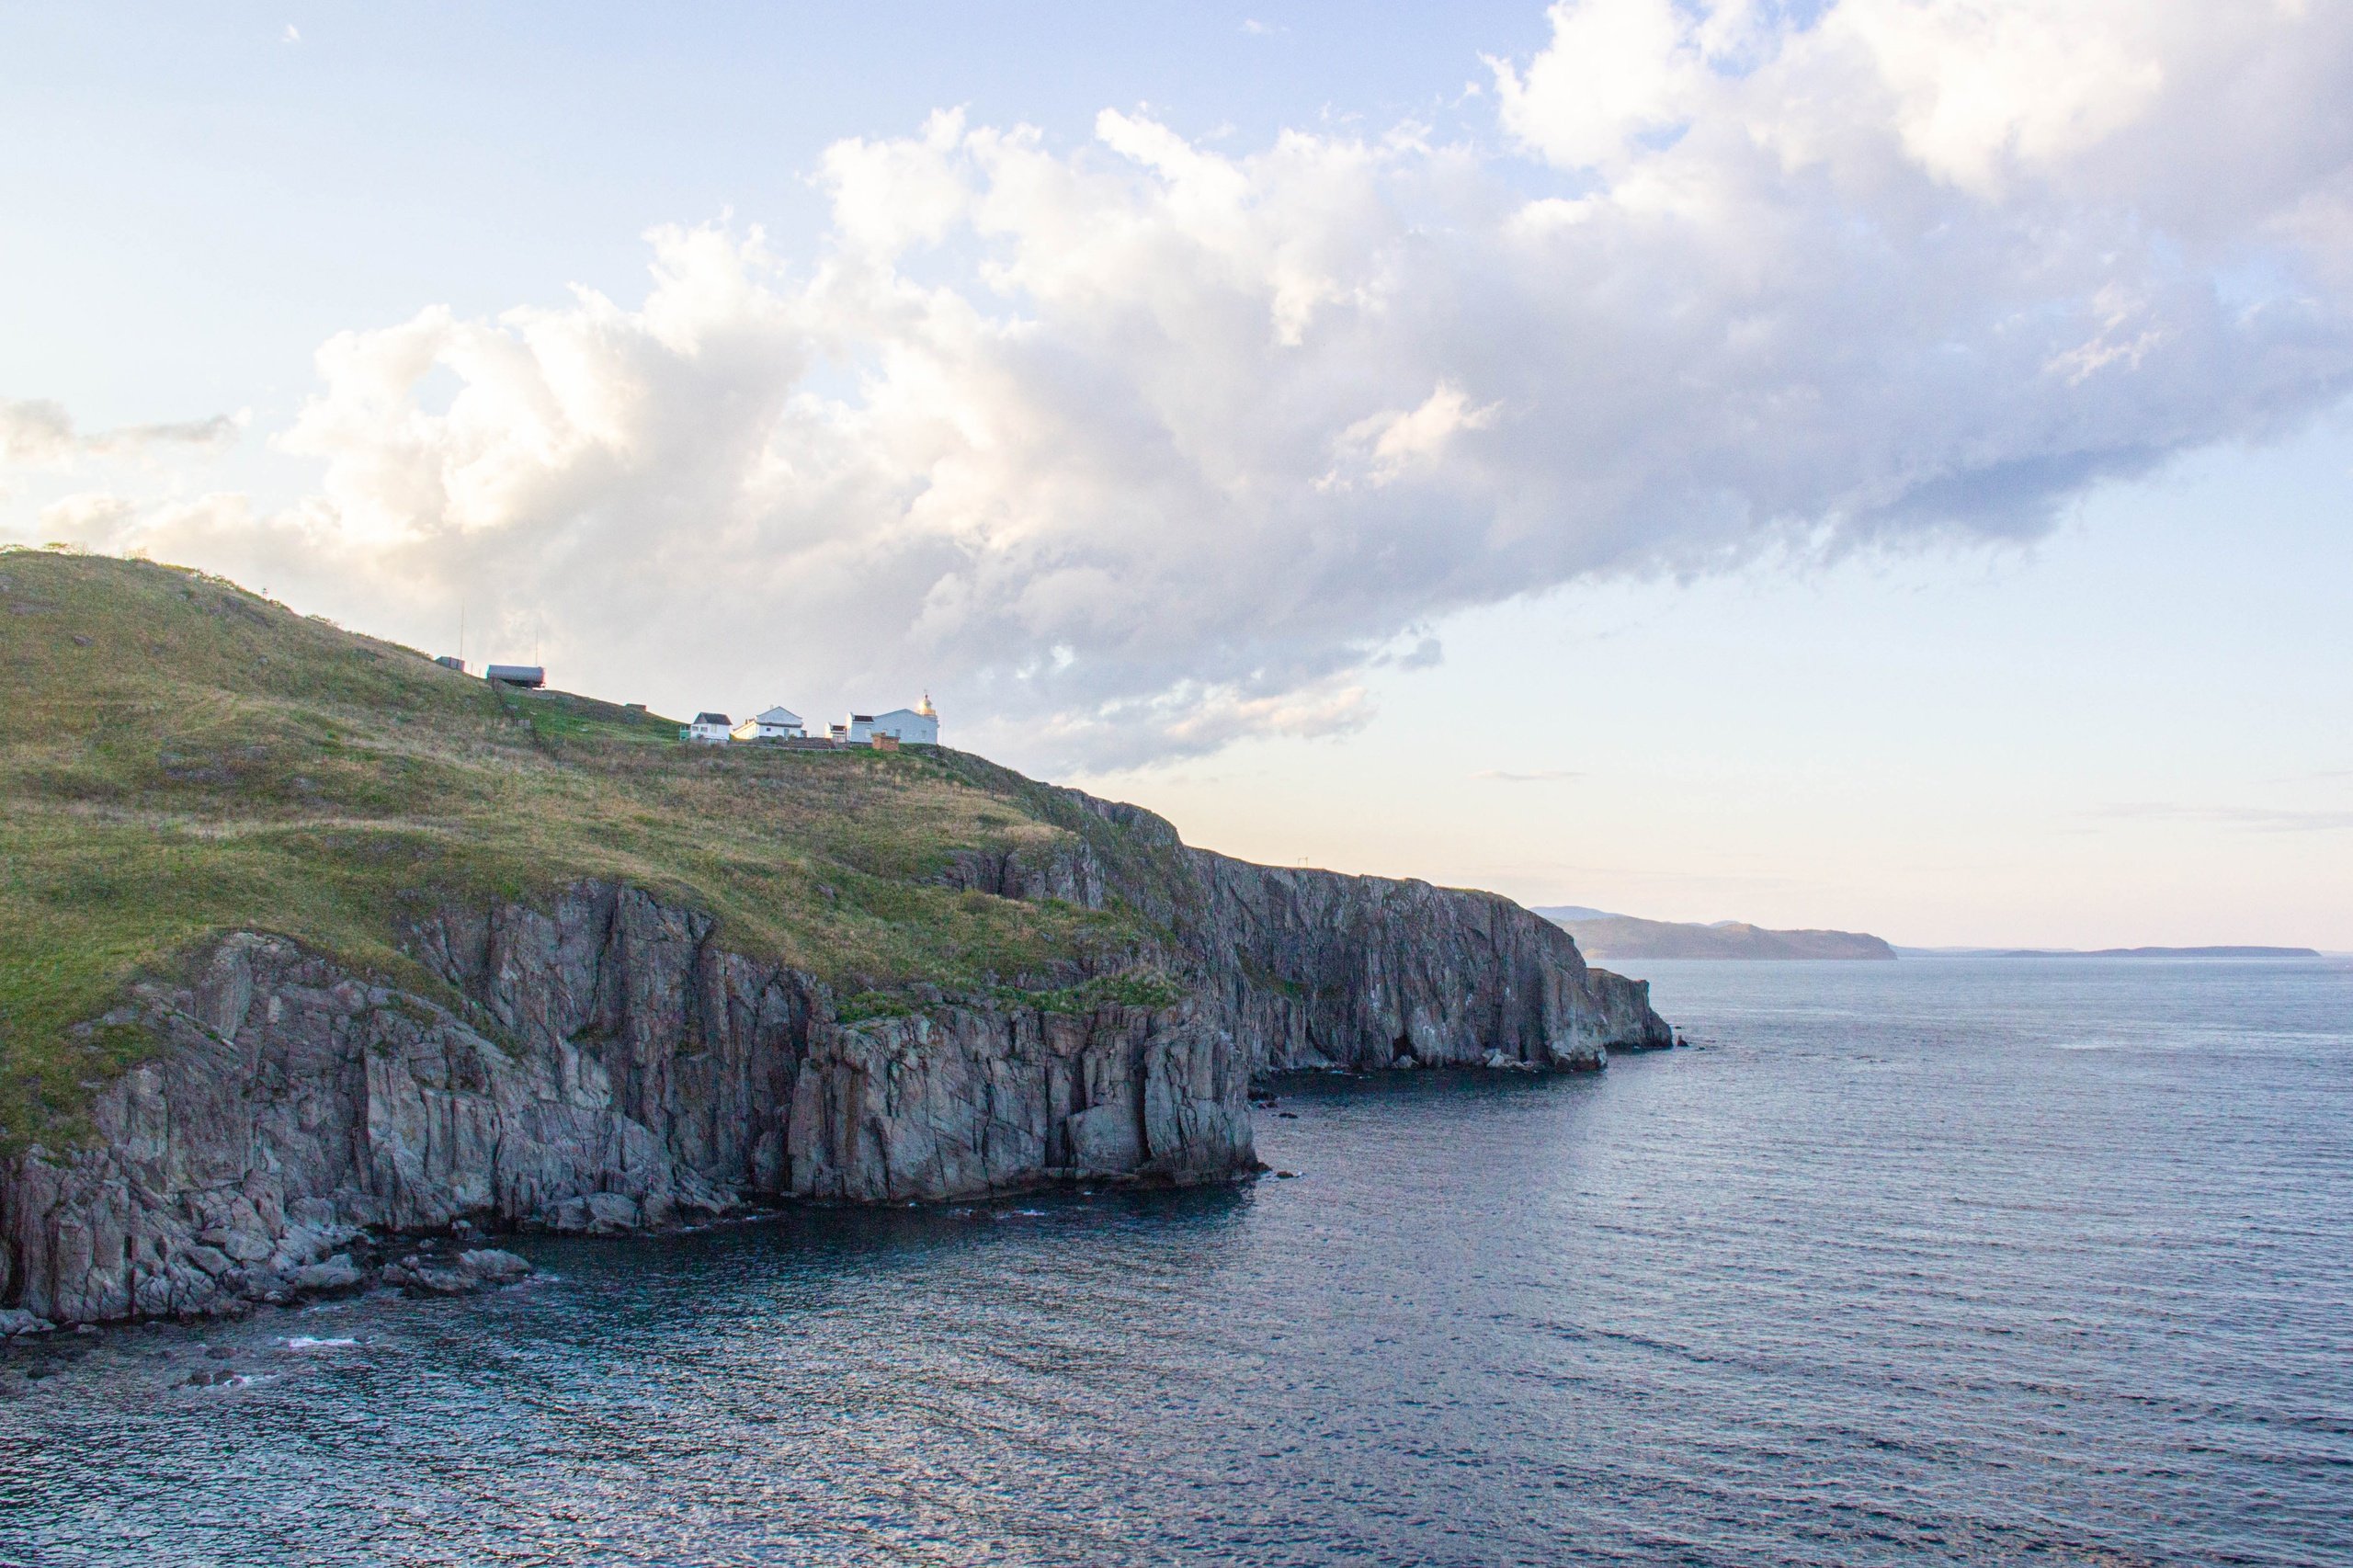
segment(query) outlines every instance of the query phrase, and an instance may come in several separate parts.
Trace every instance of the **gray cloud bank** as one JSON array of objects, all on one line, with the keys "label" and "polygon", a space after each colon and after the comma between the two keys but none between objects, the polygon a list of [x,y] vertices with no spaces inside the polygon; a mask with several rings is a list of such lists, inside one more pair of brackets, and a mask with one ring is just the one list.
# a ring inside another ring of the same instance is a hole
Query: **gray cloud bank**
[{"label": "gray cloud bank", "polygon": [[190,422],[132,426],[85,435],[78,432],[67,410],[51,400],[0,401],[0,464],[30,468],[69,465],[80,458],[134,455],[166,447],[219,449],[234,442],[243,428],[240,418],[225,415]]},{"label": "gray cloud bank", "polygon": [[1047,767],[1117,767],[1212,749],[1245,734],[1331,733],[1362,721],[1369,667],[1435,658],[1431,619],[1609,571],[1712,571],[1768,551],[2035,533],[2083,486],[2223,438],[2265,437],[2346,393],[2353,356],[2353,6],[2050,0],[2013,6],[1841,0],[1802,27],[1766,5],[1563,0],[1542,53],[1492,65],[1493,144],[1291,131],[1246,156],[1218,154],[1145,118],[1107,111],[1084,147],[940,114],[907,139],[838,143],[824,159],[831,226],[796,262],[755,232],[657,231],[650,290],[632,306],[591,292],[476,321],[437,309],[324,345],[319,392],[276,446],[322,466],[315,495],[267,515],[233,494],[137,506],[113,494],[70,496],[42,517],[52,532],[298,583],[365,575],[407,603],[543,619],[546,645],[583,687],[628,696],[651,670],[687,683],[772,669],[781,699],[848,691],[895,702],[929,682],[967,739]]},{"label": "gray cloud bank", "polygon": [[2286,808],[2235,805],[2193,805],[2160,802],[2131,802],[2104,808],[2091,814],[2103,819],[2150,820],[2208,823],[2267,833],[2333,832],[2353,829],[2353,810]]}]

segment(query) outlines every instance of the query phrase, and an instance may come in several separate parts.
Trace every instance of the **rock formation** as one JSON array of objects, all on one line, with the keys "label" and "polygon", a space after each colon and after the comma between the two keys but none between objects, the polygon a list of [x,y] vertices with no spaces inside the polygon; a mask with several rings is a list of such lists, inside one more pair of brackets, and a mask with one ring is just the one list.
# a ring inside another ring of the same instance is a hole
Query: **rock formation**
[{"label": "rock formation", "polygon": [[422,973],[404,983],[363,975],[281,937],[241,932],[220,941],[182,983],[144,983],[100,1023],[144,1027],[164,1049],[98,1093],[87,1147],[29,1150],[0,1165],[0,1307],[57,1322],[218,1312],[381,1279],[446,1283],[453,1267],[405,1260],[378,1271],[375,1238],[472,1222],[592,1232],[635,1230],[718,1214],[747,1198],[887,1201],[984,1195],[1060,1179],[1209,1181],[1256,1171],[1247,1094],[1253,1076],[1276,1069],[1470,1064],[1596,1069],[1610,1047],[1671,1044],[1642,983],[1587,969],[1566,934],[1501,898],[1401,881],[1255,866],[1185,847],[1156,816],[1066,791],[1051,795],[1080,827],[1040,852],[957,856],[942,879],[1002,897],[1127,902],[1168,934],[1164,949],[1120,956],[1168,975],[1181,997],[1171,1006],[1094,1005],[1074,1012],[1015,990],[961,998],[919,990],[904,1012],[856,1020],[814,977],[728,951],[710,917],[627,887],[585,882],[551,906],[442,910],[414,924],[406,947]]}]

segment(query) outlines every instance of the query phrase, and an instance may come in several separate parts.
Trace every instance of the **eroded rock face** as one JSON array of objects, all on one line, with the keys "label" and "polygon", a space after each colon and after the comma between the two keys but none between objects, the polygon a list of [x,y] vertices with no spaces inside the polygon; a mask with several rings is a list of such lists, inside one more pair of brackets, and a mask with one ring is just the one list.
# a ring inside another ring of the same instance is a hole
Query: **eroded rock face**
[{"label": "eroded rock face", "polygon": [[1084,1016],[948,1007],[931,1016],[882,1020],[864,1029],[824,1032],[803,1063],[792,1101],[790,1191],[818,1198],[873,1201],[987,1191],[1053,1177],[1153,1176],[1178,1182],[1223,1178],[1254,1168],[1246,1054],[1188,1007],[1158,1012],[1111,1006]]},{"label": "eroded rock face", "polygon": [[[430,995],[363,979],[285,938],[244,933],[222,941],[189,984],[144,987],[105,1022],[142,1024],[165,1049],[98,1095],[93,1147],[28,1153],[0,1166],[0,1307],[58,1323],[222,1312],[391,1278],[378,1238],[474,1221],[589,1233],[628,1232],[716,1215],[747,1198],[896,1201],[990,1194],[1057,1179],[1217,1180],[1256,1170],[1247,1094],[1253,1075],[1273,1068],[1463,1064],[1599,1067],[1608,1047],[1671,1044],[1641,984],[1587,969],[1564,932],[1499,898],[1407,882],[1263,868],[1186,848],[1150,813],[1075,796],[1159,855],[1155,881],[1108,867],[1078,840],[1031,856],[967,857],[949,875],[1001,896],[1135,903],[1174,935],[1175,950],[1146,955],[1188,983],[1190,998],[1170,1008],[1105,1006],[1082,1014],[940,1000],[917,1014],[842,1024],[827,990],[809,976],[724,951],[708,917],[626,888],[583,884],[543,911],[511,906],[441,912],[412,928],[408,949],[449,991]],[[411,1289],[439,1289],[461,1266],[417,1264]]]},{"label": "eroded rock face", "polygon": [[417,930],[416,954],[471,1000],[462,1009],[360,979],[281,938],[241,934],[222,943],[194,986],[147,992],[113,1021],[143,1021],[168,1048],[98,1096],[95,1148],[22,1156],[0,1175],[0,1298],[39,1316],[66,1322],[223,1312],[360,1284],[347,1246],[367,1233],[436,1230],[467,1217],[571,1231],[623,1232],[717,1215],[746,1195],[897,1201],[986,1193],[1066,1176],[1213,1180],[1253,1169],[1245,1055],[1188,1006],[1161,1011],[1109,1007],[1084,1016],[957,1007],[845,1028],[807,978],[716,949],[707,919],[623,889],[587,887],[544,913],[517,908],[438,918]]},{"label": "eroded rock face", "polygon": [[1609,1050],[1670,1047],[1673,1030],[1649,1006],[1648,983],[1589,968],[1566,932],[1501,896],[1409,881],[1263,866],[1186,846],[1167,822],[1134,806],[1058,789],[1051,795],[1142,851],[1148,875],[1103,865],[1081,838],[1043,849],[960,858],[947,881],[1008,897],[1059,897],[1094,908],[1115,897],[1144,910],[1176,935],[1179,950],[1165,957],[1197,983],[1226,1026],[1251,1051],[1254,1071],[1489,1064],[1577,1070],[1601,1067]]},{"label": "eroded rock face", "polygon": [[1588,969],[1566,934],[1498,895],[1435,888],[1427,883],[1263,867],[1197,851],[1192,858],[1208,890],[1205,916],[1189,933],[1237,1033],[1251,1041],[1267,1069],[1508,1064],[1574,1070],[1601,1068],[1610,1047],[1640,1049],[1672,1045],[1672,1032],[1649,1006],[1647,983]]}]

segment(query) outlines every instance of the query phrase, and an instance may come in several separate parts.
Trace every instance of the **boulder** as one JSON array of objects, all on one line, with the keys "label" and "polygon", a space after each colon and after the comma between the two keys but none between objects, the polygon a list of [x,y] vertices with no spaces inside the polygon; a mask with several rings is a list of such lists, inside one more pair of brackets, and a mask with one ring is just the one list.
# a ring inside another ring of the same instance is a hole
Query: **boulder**
[{"label": "boulder", "polygon": [[405,1256],[385,1268],[382,1282],[418,1295],[460,1296],[517,1282],[532,1273],[531,1266],[517,1255],[499,1249],[473,1249],[446,1258],[420,1253]]}]

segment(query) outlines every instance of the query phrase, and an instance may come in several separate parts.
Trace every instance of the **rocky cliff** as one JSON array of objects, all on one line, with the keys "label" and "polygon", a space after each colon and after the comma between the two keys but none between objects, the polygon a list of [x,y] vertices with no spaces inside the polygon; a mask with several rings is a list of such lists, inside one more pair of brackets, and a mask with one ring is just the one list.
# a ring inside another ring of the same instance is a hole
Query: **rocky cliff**
[{"label": "rocky cliff", "polygon": [[1183,846],[1170,824],[1142,809],[1071,790],[1037,787],[1044,811],[1075,831],[1043,854],[1002,856],[983,867],[960,864],[959,879],[1006,897],[1056,897],[1093,906],[1115,900],[1142,910],[1173,938],[1166,961],[1212,1001],[1222,1024],[1245,1044],[1255,1071],[1477,1065],[1580,1070],[1602,1067],[1609,1047],[1642,1049],[1672,1044],[1672,1031],[1648,1006],[1648,983],[1590,969],[1567,934],[1502,896],[1407,881],[1263,866]]},{"label": "rocky cliff", "polygon": [[[183,983],[145,983],[97,1025],[150,1029],[165,1048],[98,1095],[89,1147],[28,1151],[0,1169],[0,1303],[58,1322],[213,1312],[360,1282],[370,1233],[429,1231],[460,1222],[618,1232],[716,1215],[748,1198],[887,1201],[986,1195],[1058,1179],[1202,1181],[1255,1170],[1247,1085],[1269,1069],[1466,1064],[1598,1068],[1609,1047],[1671,1043],[1640,984],[1586,969],[1566,936],[1503,899],[1420,884],[1260,867],[1180,847],[1174,884],[1133,890],[1164,915],[1180,997],[1165,1006],[917,996],[906,1010],[847,1022],[829,989],[804,974],[725,951],[709,917],[611,883],[578,885],[543,911],[512,904],[435,913],[412,926],[410,953],[439,987],[368,978],[285,938],[245,932],[219,942]],[[947,875],[1005,897],[1117,898],[1120,880],[1080,837],[1040,858],[959,862]],[[1174,835],[1158,819],[1087,801],[1119,832]]]},{"label": "rocky cliff", "polygon": [[0,1333],[27,1321],[217,1311],[385,1278],[432,1290],[509,1268],[487,1249],[438,1250],[416,1239],[484,1227],[633,1230],[785,1197],[871,1203],[990,1194],[1055,1180],[1204,1182],[1255,1171],[1247,1096],[1254,1075],[1295,1066],[1597,1068],[1610,1047],[1667,1043],[1643,986],[1586,969],[1570,937],[1501,899],[1419,884],[1251,866],[1190,848],[1152,813],[1040,784],[956,751],[682,746],[675,722],[575,694],[517,695],[206,576],[149,562],[0,550],[0,581],[24,613],[1,618],[0,875]]}]

